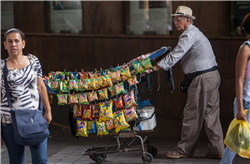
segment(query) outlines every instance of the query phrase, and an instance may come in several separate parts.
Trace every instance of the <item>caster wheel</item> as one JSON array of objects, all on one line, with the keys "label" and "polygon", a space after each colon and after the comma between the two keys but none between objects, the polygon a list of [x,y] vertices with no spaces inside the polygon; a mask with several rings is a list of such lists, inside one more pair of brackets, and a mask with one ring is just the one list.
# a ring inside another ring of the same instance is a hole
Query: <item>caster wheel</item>
[{"label": "caster wheel", "polygon": [[157,148],[153,146],[149,146],[147,150],[148,154],[149,152],[154,158],[157,154]]},{"label": "caster wheel", "polygon": [[107,157],[107,154],[101,154],[101,155],[104,161]]},{"label": "caster wheel", "polygon": [[103,157],[101,155],[97,155],[96,157],[95,155],[94,161],[99,164],[103,162]]},{"label": "caster wheel", "polygon": [[149,153],[145,152],[145,156],[146,157],[142,156],[142,161],[147,164],[151,163],[153,159],[153,156]]}]

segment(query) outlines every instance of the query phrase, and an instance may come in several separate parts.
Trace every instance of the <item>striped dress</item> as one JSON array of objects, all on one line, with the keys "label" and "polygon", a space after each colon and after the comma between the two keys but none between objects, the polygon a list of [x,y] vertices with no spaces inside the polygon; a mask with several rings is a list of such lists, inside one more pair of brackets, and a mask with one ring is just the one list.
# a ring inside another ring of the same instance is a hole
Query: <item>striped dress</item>
[{"label": "striped dress", "polygon": [[[39,61],[37,57],[31,54],[26,55],[30,61],[29,65],[21,69],[17,70],[8,70],[8,74],[7,78],[9,89],[11,101],[12,109],[21,109],[36,110],[38,109],[39,101],[39,94],[37,84],[37,79],[42,77],[42,69]],[[4,79],[3,75],[3,71],[5,64],[5,60],[1,60],[1,69],[0,73],[1,89],[1,122],[4,123],[12,123],[10,113],[10,109],[8,106],[8,102],[6,92]]]}]

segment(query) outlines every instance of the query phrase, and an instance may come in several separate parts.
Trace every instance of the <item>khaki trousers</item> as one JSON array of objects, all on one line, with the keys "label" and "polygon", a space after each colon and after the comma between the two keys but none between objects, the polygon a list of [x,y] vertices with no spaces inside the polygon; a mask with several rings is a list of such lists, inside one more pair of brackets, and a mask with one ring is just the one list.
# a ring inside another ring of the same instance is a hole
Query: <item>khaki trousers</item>
[{"label": "khaki trousers", "polygon": [[175,149],[185,154],[190,155],[194,155],[195,148],[204,122],[204,128],[206,133],[209,140],[208,147],[210,155],[222,155],[224,151],[223,137],[223,133],[220,120],[219,119],[220,109],[219,92],[220,80],[220,76],[217,69],[216,71],[205,73],[194,78],[189,87],[188,92],[188,96],[186,105],[183,112],[184,116],[183,123],[182,122],[181,140]]}]

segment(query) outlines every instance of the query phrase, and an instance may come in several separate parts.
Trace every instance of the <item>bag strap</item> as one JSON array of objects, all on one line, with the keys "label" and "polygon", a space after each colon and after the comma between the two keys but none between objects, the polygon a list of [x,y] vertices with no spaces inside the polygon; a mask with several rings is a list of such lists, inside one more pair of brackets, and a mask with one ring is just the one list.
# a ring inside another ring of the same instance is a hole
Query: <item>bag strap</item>
[{"label": "bag strap", "polygon": [[250,44],[247,42],[245,42],[244,45],[247,45],[250,49]]},{"label": "bag strap", "polygon": [[5,65],[3,71],[4,75],[4,79],[6,91],[8,102],[9,107],[11,108],[11,104],[10,97],[9,89],[7,81],[8,70],[7,67],[7,61],[5,58],[4,62],[5,60]]}]

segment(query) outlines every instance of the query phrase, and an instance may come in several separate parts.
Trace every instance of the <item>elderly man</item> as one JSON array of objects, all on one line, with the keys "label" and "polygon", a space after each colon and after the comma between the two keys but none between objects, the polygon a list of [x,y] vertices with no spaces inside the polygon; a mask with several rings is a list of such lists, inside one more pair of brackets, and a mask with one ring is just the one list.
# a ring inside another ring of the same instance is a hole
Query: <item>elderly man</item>
[{"label": "elderly man", "polygon": [[189,7],[183,6],[179,6],[177,9],[175,14],[170,15],[174,17],[173,20],[174,24],[178,31],[182,33],[179,38],[177,46],[173,50],[173,51],[154,66],[154,70],[162,69],[167,70],[174,66],[180,59],[181,61],[182,68],[185,74],[185,80],[183,80],[181,88],[187,92],[187,102],[183,112],[184,116],[181,134],[181,141],[179,141],[177,147],[172,151],[167,151],[166,156],[170,158],[175,158],[188,157],[193,155],[203,124],[209,141],[208,146],[209,151],[206,155],[207,158],[221,158],[224,151],[223,134],[221,124],[219,119],[220,109],[219,105],[220,103],[219,96],[220,76],[217,67],[217,62],[213,50],[209,41],[199,29],[193,25],[194,16],[192,16],[192,11]]}]

